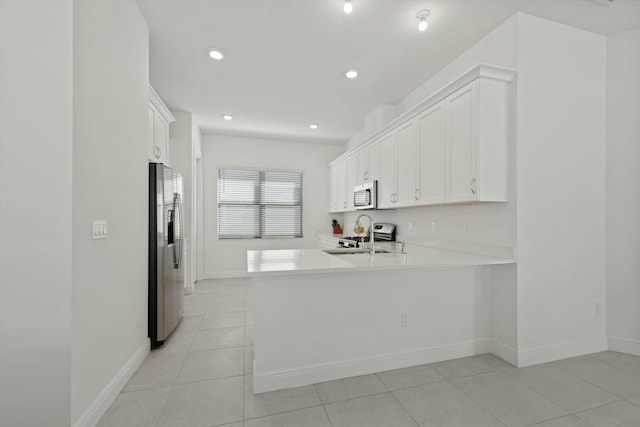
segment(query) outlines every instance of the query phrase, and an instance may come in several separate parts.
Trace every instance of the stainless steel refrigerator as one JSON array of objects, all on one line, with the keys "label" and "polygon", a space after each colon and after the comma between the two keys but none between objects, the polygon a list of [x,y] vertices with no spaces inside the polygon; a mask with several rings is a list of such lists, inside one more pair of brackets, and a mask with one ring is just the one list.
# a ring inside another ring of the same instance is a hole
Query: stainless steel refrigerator
[{"label": "stainless steel refrigerator", "polygon": [[184,250],[183,221],[183,184],[181,174],[161,163],[149,163],[149,265],[148,274],[149,282],[148,315],[149,334],[152,349],[161,346],[177,325],[183,315],[184,299],[184,266],[183,254]]}]

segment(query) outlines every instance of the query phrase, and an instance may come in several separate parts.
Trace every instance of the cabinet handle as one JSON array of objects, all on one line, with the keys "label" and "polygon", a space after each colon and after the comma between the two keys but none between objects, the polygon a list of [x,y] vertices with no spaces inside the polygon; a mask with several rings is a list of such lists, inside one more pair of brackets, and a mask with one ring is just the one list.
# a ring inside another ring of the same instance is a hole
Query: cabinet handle
[{"label": "cabinet handle", "polygon": [[471,182],[470,191],[471,189],[472,194],[474,194],[475,196],[476,192],[475,186],[476,184],[476,180],[474,177]]},{"label": "cabinet handle", "polygon": [[415,191],[415,200],[419,200],[421,196],[420,190],[418,187]]}]

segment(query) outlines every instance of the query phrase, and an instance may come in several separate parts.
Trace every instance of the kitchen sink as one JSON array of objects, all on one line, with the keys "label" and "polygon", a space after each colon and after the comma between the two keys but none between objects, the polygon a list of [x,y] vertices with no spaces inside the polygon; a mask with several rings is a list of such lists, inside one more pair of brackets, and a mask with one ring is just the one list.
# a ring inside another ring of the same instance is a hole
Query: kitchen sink
[{"label": "kitchen sink", "polygon": [[[335,255],[356,254],[368,254],[370,249],[360,248],[337,248],[335,249],[324,249],[323,251],[329,254]],[[391,253],[391,251],[382,249],[376,249],[374,253]]]}]

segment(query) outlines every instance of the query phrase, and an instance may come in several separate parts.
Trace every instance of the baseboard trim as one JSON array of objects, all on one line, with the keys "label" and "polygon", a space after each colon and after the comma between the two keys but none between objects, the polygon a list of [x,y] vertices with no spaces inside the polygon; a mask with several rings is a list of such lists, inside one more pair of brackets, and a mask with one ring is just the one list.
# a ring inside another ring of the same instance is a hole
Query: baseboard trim
[{"label": "baseboard trim", "polygon": [[195,290],[195,283],[190,283],[192,284],[187,284],[184,289],[184,295],[186,296],[193,295]]},{"label": "baseboard trim", "polygon": [[253,389],[255,394],[270,391],[302,386],[321,382],[397,369],[488,353],[492,351],[493,341],[485,340],[442,347],[425,349],[409,352],[383,355],[371,358],[335,362],[337,363],[308,366],[297,369],[274,371],[259,373],[254,370],[253,381]]},{"label": "baseboard trim", "polygon": [[104,414],[148,355],[150,351],[150,343],[147,337],[130,358],[122,367],[102,391],[83,413],[73,425],[73,427],[92,427],[96,426]]},{"label": "baseboard trim", "polygon": [[640,356],[640,341],[618,338],[608,337],[608,350],[624,353],[633,355]]},{"label": "baseboard trim", "polygon": [[519,357],[518,353],[515,349],[493,340],[491,343],[491,353],[509,363],[514,366],[518,366],[518,361]]},{"label": "baseboard trim", "polygon": [[518,367],[524,367],[583,355],[608,350],[607,336],[599,336],[559,345],[545,347],[524,351],[518,353]]},{"label": "baseboard trim", "polygon": [[248,277],[248,273],[244,271],[225,271],[221,272],[204,272],[204,280],[209,279],[216,279],[233,278],[237,278]]}]

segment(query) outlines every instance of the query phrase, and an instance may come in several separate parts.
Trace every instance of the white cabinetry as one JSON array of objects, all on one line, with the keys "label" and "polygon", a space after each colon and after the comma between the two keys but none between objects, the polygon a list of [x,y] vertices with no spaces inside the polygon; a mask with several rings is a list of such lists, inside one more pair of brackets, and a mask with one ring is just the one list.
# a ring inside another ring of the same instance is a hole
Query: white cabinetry
[{"label": "white cabinetry", "polygon": [[381,209],[395,207],[397,162],[396,161],[396,133],[392,132],[382,137],[379,141],[374,144],[379,147],[380,159],[380,163],[378,183],[377,194],[377,207]]},{"label": "white cabinetry", "polygon": [[368,147],[363,148],[365,149],[360,150],[357,154],[358,163],[358,167],[357,184],[361,184],[369,181],[371,177],[370,176],[369,155],[369,151]]},{"label": "white cabinetry", "polygon": [[477,79],[446,98],[446,168],[445,203],[482,201],[499,202],[508,201],[508,142],[509,116],[508,105],[509,95],[507,85],[503,82],[487,79]]},{"label": "white cabinetry", "polygon": [[176,120],[159,97],[152,87],[149,87],[148,124],[148,138],[149,160],[156,163],[160,163],[169,164],[169,124]]},{"label": "white cabinetry", "polygon": [[380,146],[377,144],[372,144],[367,147],[368,151],[368,177],[368,181],[379,180],[380,172]]},{"label": "white cabinetry", "polygon": [[347,163],[348,162],[344,161],[337,165],[337,212],[343,212],[347,210]]},{"label": "white cabinetry", "polygon": [[358,179],[358,160],[359,160],[357,155],[353,155],[347,159],[347,166],[346,173],[347,171],[346,184],[346,211],[355,211],[353,191]]},{"label": "white cabinetry", "polygon": [[418,136],[417,147],[417,168],[415,198],[418,205],[444,203],[445,175],[445,103],[441,102],[429,108],[417,117]]},{"label": "white cabinetry", "polygon": [[329,199],[329,212],[339,212],[338,205],[339,201],[338,194],[338,166],[331,166],[329,169],[330,184]]},{"label": "white cabinetry", "polygon": [[357,155],[358,161],[358,165],[357,184],[362,184],[371,181],[379,179],[380,157],[380,149],[379,145],[371,144],[358,151]]},{"label": "white cabinetry", "polygon": [[398,127],[396,140],[397,148],[397,170],[396,177],[397,177],[395,198],[395,206],[398,207],[410,206],[415,204],[416,183],[416,130],[415,121],[412,120]]},{"label": "white cabinetry", "polygon": [[329,171],[330,181],[330,201],[329,212],[343,212],[356,210],[353,203],[353,190],[358,178],[358,167],[359,157],[355,154],[331,166]]},{"label": "white cabinetry", "polygon": [[395,130],[381,139],[376,145],[380,148],[380,171],[378,183],[378,209],[393,208],[413,205],[415,194],[415,167],[416,163],[415,156],[416,135],[415,122],[411,121],[400,126]]},{"label": "white cabinetry", "polygon": [[336,187],[337,201],[331,205],[338,211],[354,210],[351,196],[354,184],[378,179],[378,209],[423,205],[507,201],[509,190],[509,163],[510,83],[515,75],[515,71],[480,64],[396,119],[356,150],[344,154],[333,167],[338,171],[331,175],[331,192]]}]

